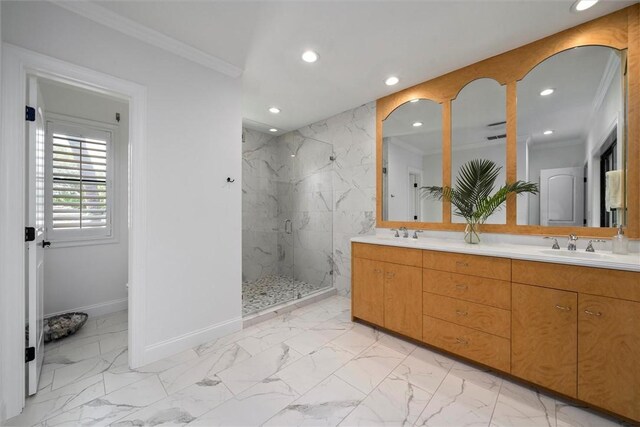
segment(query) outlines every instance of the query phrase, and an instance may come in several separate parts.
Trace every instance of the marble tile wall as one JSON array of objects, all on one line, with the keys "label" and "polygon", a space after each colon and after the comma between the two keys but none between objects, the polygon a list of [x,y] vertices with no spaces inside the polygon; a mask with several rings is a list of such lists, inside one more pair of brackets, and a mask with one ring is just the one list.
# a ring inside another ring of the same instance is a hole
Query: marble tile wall
[{"label": "marble tile wall", "polygon": [[332,145],[336,158],[332,168],[333,240],[334,284],[340,294],[350,296],[351,264],[350,238],[358,235],[375,234],[375,101],[302,128],[293,133],[300,138],[312,138],[316,140],[325,141]]},{"label": "marble tile wall", "polygon": [[278,242],[278,235],[273,230],[278,227],[278,194],[281,185],[280,181],[288,179],[280,160],[275,137],[260,132],[244,129],[242,180],[242,273],[243,281],[253,281],[268,274],[277,274],[279,265]]}]

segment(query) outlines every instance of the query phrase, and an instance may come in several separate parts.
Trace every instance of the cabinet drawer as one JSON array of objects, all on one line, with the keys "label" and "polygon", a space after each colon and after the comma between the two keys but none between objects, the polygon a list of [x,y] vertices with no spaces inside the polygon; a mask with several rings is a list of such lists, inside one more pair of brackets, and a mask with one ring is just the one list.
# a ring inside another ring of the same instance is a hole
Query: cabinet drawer
[{"label": "cabinet drawer", "polygon": [[428,316],[423,317],[423,338],[424,342],[505,372],[510,372],[510,341],[507,339],[448,322]]},{"label": "cabinet drawer", "polygon": [[588,294],[612,297],[640,302],[640,273],[634,272],[597,268],[529,261],[513,260],[513,282],[578,292]]},{"label": "cabinet drawer", "polygon": [[420,267],[422,266],[422,250],[418,249],[403,248],[388,246],[357,243],[352,243],[352,256],[355,257],[392,263],[411,266]]},{"label": "cabinet drawer", "polygon": [[511,312],[506,310],[489,306],[447,297],[425,292],[423,296],[423,314],[453,323],[509,339],[511,330],[510,318]]},{"label": "cabinet drawer", "polygon": [[511,260],[504,258],[481,256],[454,253],[431,251],[423,251],[423,267],[431,269],[450,272],[509,281],[511,280]]},{"label": "cabinet drawer", "polygon": [[423,290],[431,293],[492,306],[508,310],[511,306],[511,282],[480,277],[451,273],[427,269],[423,269]]}]

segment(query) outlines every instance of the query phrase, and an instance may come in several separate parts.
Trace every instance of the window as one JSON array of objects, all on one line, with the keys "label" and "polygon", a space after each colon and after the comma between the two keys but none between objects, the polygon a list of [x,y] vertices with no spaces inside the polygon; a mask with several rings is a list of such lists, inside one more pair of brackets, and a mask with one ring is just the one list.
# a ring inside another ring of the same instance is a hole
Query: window
[{"label": "window", "polygon": [[48,120],[47,125],[47,138],[46,142],[47,162],[46,221],[48,239],[55,242],[91,240],[112,237],[111,215],[113,194],[112,189],[112,130],[93,122],[83,121],[78,123],[59,120]]}]

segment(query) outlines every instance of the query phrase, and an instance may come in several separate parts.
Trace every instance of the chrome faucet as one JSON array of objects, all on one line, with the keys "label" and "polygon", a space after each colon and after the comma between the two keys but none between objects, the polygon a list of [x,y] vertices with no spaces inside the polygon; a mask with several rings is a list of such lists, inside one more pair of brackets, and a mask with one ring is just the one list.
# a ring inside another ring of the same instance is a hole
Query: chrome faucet
[{"label": "chrome faucet", "polygon": [[593,243],[606,243],[606,240],[598,239],[592,239],[591,241],[590,239],[586,250],[586,252],[595,252],[595,250],[593,246]]},{"label": "chrome faucet", "polygon": [[554,243],[553,242],[552,249],[555,250],[559,250],[560,248],[557,238],[548,236],[545,236],[544,239],[552,239]]},{"label": "chrome faucet", "polygon": [[394,237],[400,237],[399,234],[399,233],[398,229],[392,229],[390,230],[395,232]]},{"label": "chrome faucet", "polygon": [[420,230],[415,230],[412,236],[413,239],[418,239],[418,233],[422,233],[424,231]]},{"label": "chrome faucet", "polygon": [[405,227],[400,227],[398,230],[403,232],[403,238],[408,238],[409,236],[409,232],[407,228]]},{"label": "chrome faucet", "polygon": [[573,234],[570,234],[569,236],[568,245],[567,249],[570,251],[576,251],[576,243],[579,237]]}]

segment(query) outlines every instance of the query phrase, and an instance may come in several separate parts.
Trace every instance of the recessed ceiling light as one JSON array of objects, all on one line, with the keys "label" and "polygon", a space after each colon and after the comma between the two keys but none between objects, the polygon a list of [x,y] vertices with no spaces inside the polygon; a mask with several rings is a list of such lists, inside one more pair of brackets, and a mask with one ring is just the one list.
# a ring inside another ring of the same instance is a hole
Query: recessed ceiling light
[{"label": "recessed ceiling light", "polygon": [[546,130],[542,133],[545,135],[550,135],[554,133],[554,131],[552,130]]},{"label": "recessed ceiling light", "polygon": [[277,114],[281,112],[281,110],[279,108],[275,107],[270,107],[269,109],[269,113],[270,112],[274,114]]},{"label": "recessed ceiling light", "polygon": [[279,130],[275,128],[270,128],[269,131],[272,132],[276,132]]},{"label": "recessed ceiling light", "polygon": [[546,96],[550,95],[554,93],[554,89],[552,88],[548,88],[546,89],[545,89],[540,92],[540,96]]},{"label": "recessed ceiling light", "polygon": [[393,76],[390,77],[389,77],[385,80],[385,84],[389,86],[392,86],[398,83],[399,81],[399,80],[397,77]]},{"label": "recessed ceiling light", "polygon": [[295,157],[295,154],[292,154],[289,156],[294,157]]},{"label": "recessed ceiling light", "polygon": [[413,99],[409,101],[412,103],[415,103],[419,101],[419,99],[415,98],[417,99]]},{"label": "recessed ceiling light", "polygon": [[415,122],[411,125],[414,127],[419,127],[423,125],[423,123],[421,122]]},{"label": "recessed ceiling light", "polygon": [[577,0],[571,7],[572,11],[580,12],[588,9],[595,5],[599,0]]},{"label": "recessed ceiling light", "polygon": [[310,50],[303,52],[302,57],[303,61],[310,63],[314,63],[318,60],[319,56],[316,52]]}]

